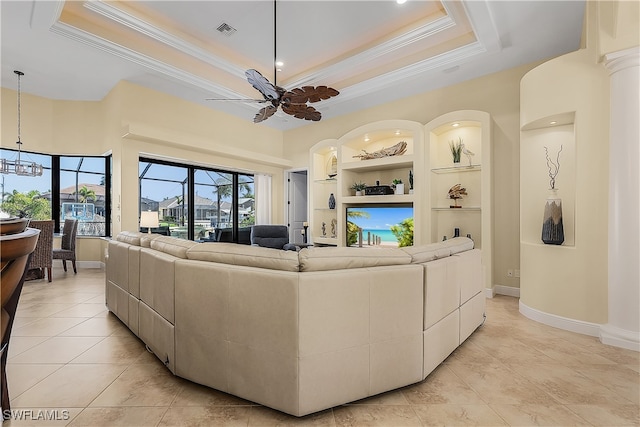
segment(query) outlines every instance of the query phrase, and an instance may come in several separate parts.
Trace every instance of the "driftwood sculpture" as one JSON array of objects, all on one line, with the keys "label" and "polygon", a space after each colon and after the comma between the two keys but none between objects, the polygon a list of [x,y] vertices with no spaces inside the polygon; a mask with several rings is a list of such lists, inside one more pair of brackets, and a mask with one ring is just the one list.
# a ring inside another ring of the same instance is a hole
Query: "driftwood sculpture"
[{"label": "driftwood sculpture", "polygon": [[407,143],[405,141],[401,141],[393,146],[387,148],[383,148],[377,151],[370,153],[362,149],[363,154],[359,154],[352,157],[356,158],[360,158],[362,160],[381,158],[385,157],[401,155],[405,153],[407,147]]},{"label": "driftwood sculpture", "polygon": [[457,200],[462,198],[463,195],[468,195],[467,191],[466,193],[466,188],[462,187],[461,188],[461,184],[457,184],[450,188],[448,192],[448,196],[449,198],[454,200],[454,205],[450,206],[450,208],[458,208],[462,207],[457,205]]}]

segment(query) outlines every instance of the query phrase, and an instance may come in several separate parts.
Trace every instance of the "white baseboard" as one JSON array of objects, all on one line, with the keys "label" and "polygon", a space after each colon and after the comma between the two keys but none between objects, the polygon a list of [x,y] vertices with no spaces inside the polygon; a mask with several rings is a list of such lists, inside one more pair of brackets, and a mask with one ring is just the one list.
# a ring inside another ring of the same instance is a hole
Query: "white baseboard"
[{"label": "white baseboard", "polygon": [[520,300],[519,305],[519,312],[529,319],[557,328],[590,336],[599,337],[600,333],[601,325],[577,320],[543,312],[529,307]]},{"label": "white baseboard", "polygon": [[495,285],[491,288],[485,288],[485,298],[492,298],[496,295],[502,295],[514,297],[519,298],[520,296],[520,289],[518,288],[500,285]]},{"label": "white baseboard", "polygon": [[520,298],[520,288],[513,287],[500,285],[495,285],[494,288],[494,294],[509,296]]},{"label": "white baseboard", "polygon": [[605,324],[600,326],[600,339],[602,343],[635,351],[640,352],[640,333],[619,328],[609,324]]},{"label": "white baseboard", "polygon": [[[99,261],[76,261],[77,267],[78,268],[94,269],[95,268],[100,269],[104,269],[105,265],[103,262]],[[66,267],[69,268],[69,262]]]}]

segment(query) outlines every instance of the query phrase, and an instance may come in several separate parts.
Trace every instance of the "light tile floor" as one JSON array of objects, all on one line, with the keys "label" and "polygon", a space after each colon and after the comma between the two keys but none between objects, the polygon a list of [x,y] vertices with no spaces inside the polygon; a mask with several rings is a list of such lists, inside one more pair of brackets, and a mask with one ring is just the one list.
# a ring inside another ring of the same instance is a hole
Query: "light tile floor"
[{"label": "light tile floor", "polygon": [[490,426],[508,425],[517,426],[640,426],[640,355],[636,352],[603,345],[597,339],[552,328],[527,319],[518,313],[518,299],[501,296],[487,300],[487,322],[423,382],[384,394],[301,418],[296,418],[173,376],[117,318],[104,308],[104,272],[97,269],[80,269],[77,275],[54,267],[54,282],[30,281],[25,283],[9,349],[8,378],[13,411],[24,419],[5,421],[3,426],[49,425],[94,426],[262,426],[289,425],[340,426],[455,426],[469,425]]}]

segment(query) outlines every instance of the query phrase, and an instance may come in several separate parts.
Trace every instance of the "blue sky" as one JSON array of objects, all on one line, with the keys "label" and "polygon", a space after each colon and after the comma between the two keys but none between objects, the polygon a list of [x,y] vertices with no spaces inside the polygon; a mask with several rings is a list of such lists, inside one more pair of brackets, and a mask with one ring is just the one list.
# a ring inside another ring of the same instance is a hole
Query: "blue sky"
[{"label": "blue sky", "polygon": [[390,226],[398,224],[405,219],[413,217],[413,208],[409,207],[359,207],[350,209],[365,212],[369,214],[369,218],[350,218],[348,219],[364,229],[377,229],[384,230],[389,229]]}]

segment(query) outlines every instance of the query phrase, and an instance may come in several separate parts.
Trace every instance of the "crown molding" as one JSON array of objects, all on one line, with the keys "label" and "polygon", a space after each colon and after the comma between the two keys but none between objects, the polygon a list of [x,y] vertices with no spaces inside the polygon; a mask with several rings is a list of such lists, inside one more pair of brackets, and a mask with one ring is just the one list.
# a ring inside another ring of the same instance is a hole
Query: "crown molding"
[{"label": "crown molding", "polygon": [[414,43],[418,42],[445,30],[451,28],[455,27],[456,23],[450,16],[445,16],[390,40],[381,44],[324,68],[314,73],[310,73],[299,79],[288,83],[293,87],[308,85],[314,82],[325,81],[331,81],[331,79],[337,79],[339,74],[344,74],[346,69],[352,69],[358,66],[369,63],[385,55],[390,54]]},{"label": "crown molding", "polygon": [[[287,82],[287,86],[294,87],[308,85],[315,82],[330,81],[337,78],[347,70],[370,63],[379,58],[426,39],[445,30],[456,27],[456,21],[452,15],[456,8],[446,4],[447,15],[416,28],[408,32],[360,53],[356,54],[316,72],[310,73],[294,81]],[[244,79],[244,70],[225,60],[191,43],[185,41],[161,29],[102,0],[84,3],[86,8],[149,37],[155,40],[238,77]]]},{"label": "crown molding", "polygon": [[165,63],[121,45],[115,43],[64,23],[56,22],[50,29],[51,32],[88,45],[93,48],[98,49],[127,60],[170,77],[174,79],[216,94],[226,97],[233,98],[246,98],[246,95],[230,90],[211,81],[187,72],[177,67]]},{"label": "crown molding", "polygon": [[223,157],[239,160],[246,161],[273,167],[283,168],[289,168],[293,165],[290,160],[244,149],[216,143],[211,141],[209,137],[178,131],[172,129],[160,127],[139,122],[132,122],[123,126],[121,132],[121,137],[125,139],[130,139],[150,142],[211,154],[219,155]]},{"label": "crown molding", "polygon": [[191,43],[185,41],[165,31],[102,0],[83,3],[84,7],[109,19],[124,25],[161,43],[171,47],[222,70],[243,79],[245,70]]},{"label": "crown molding", "polygon": [[339,97],[329,99],[322,102],[324,106],[336,105],[385,88],[395,83],[421,74],[427,71],[440,68],[452,63],[456,63],[463,60],[485,52],[487,51],[482,44],[478,42],[474,42],[469,44],[436,56],[407,66],[348,87],[341,90]]}]

